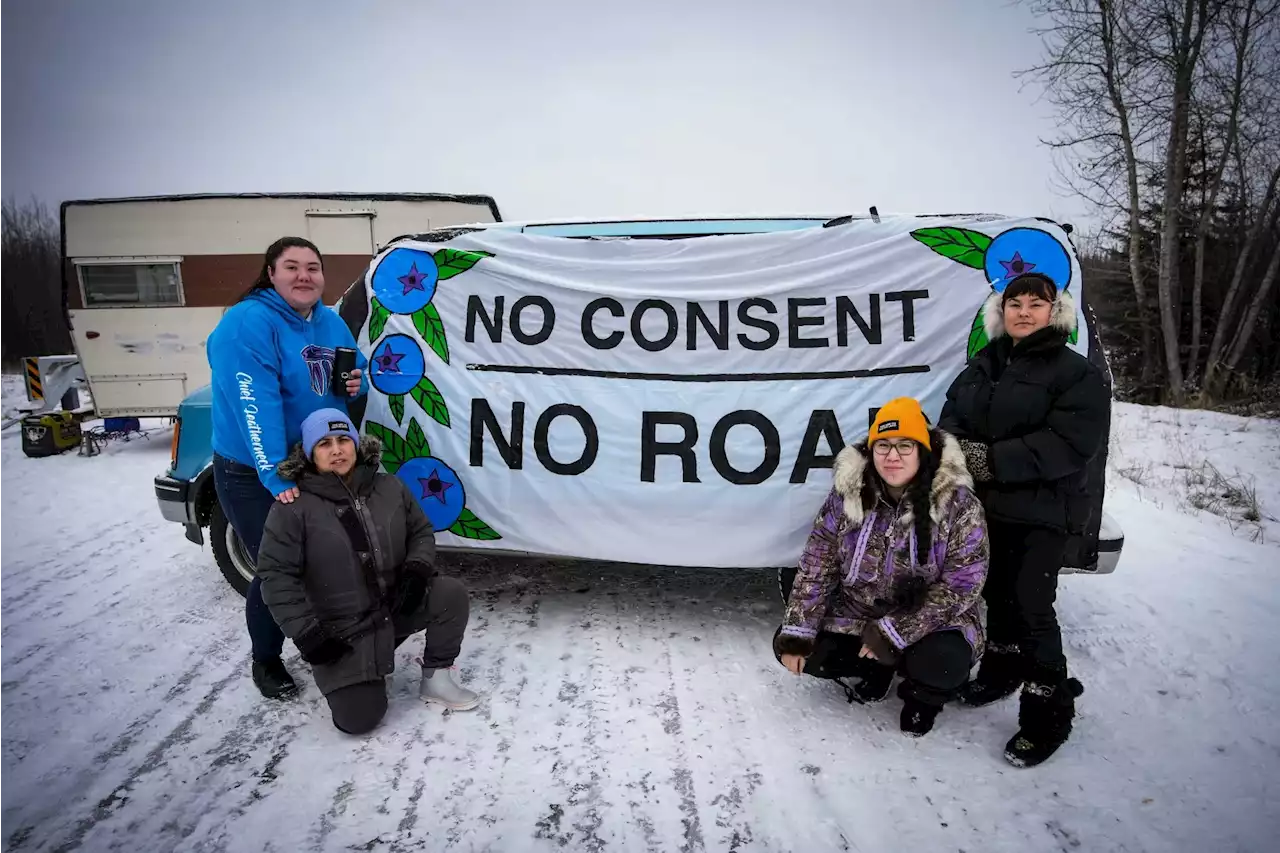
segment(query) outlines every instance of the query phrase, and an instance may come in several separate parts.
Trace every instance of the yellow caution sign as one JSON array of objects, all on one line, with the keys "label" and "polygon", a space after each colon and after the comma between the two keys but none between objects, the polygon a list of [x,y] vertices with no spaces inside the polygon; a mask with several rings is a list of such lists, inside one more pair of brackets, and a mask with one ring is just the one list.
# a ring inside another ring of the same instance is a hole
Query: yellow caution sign
[{"label": "yellow caution sign", "polygon": [[25,373],[28,398],[34,402],[42,402],[44,398],[38,357],[24,357],[25,367]]}]

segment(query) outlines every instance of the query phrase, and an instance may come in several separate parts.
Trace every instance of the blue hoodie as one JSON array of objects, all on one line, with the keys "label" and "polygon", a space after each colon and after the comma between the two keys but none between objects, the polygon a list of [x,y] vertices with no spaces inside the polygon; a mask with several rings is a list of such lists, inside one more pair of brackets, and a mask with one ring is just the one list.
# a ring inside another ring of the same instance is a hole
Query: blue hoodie
[{"label": "blue hoodie", "polygon": [[[350,330],[336,312],[319,302],[308,319],[304,319],[273,289],[262,289],[229,309],[208,338],[207,353],[212,372],[212,448],[221,456],[257,469],[261,483],[274,496],[293,486],[279,477],[275,467],[286,458],[292,445],[301,440],[301,424],[307,416],[318,409],[336,408],[347,412],[347,402],[330,391],[335,347],[357,348],[357,367],[364,371],[368,360],[358,349]],[[362,375],[361,394],[368,392],[367,375]]]}]

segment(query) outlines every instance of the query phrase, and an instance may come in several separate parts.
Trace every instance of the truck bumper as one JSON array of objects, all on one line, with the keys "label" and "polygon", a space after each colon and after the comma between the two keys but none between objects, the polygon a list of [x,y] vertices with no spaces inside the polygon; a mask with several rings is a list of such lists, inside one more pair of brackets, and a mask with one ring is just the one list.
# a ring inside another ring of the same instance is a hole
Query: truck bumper
[{"label": "truck bumper", "polygon": [[165,520],[183,524],[186,529],[186,535],[189,540],[197,544],[203,544],[202,532],[199,525],[192,516],[193,506],[188,499],[191,486],[188,482],[161,475],[154,479],[155,492],[161,515]]},{"label": "truck bumper", "polygon": [[1100,539],[1097,565],[1093,574],[1109,574],[1115,572],[1124,546],[1124,538],[1122,533],[1114,538]]},{"label": "truck bumper", "polygon": [[187,497],[189,486],[187,482],[178,480],[165,476],[157,476],[154,481],[156,496],[162,517],[166,520],[185,524],[190,522]]}]

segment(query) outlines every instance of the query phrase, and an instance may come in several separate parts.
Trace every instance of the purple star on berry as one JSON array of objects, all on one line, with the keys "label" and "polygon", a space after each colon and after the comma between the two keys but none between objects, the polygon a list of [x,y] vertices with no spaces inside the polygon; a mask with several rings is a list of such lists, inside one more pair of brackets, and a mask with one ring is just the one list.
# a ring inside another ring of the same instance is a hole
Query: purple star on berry
[{"label": "purple star on berry", "polygon": [[375,356],[375,361],[378,365],[380,371],[384,373],[400,373],[399,363],[405,356],[401,353],[397,353],[393,352],[389,343],[386,343],[381,353]]},{"label": "purple star on berry", "polygon": [[411,270],[405,275],[398,278],[398,280],[403,286],[403,291],[402,295],[408,295],[412,290],[425,291],[423,284],[427,277],[424,273],[418,272],[415,262],[411,264]]},{"label": "purple star on berry", "polygon": [[1035,268],[1036,264],[1023,261],[1019,252],[1016,251],[1011,261],[999,261],[1008,276],[1015,276],[1030,272]]},{"label": "purple star on berry", "polygon": [[446,491],[454,485],[454,484],[443,481],[438,474],[438,468],[435,468],[427,478],[417,478],[423,490],[421,497],[422,499],[433,498],[438,499],[443,505],[446,501],[445,496]]}]

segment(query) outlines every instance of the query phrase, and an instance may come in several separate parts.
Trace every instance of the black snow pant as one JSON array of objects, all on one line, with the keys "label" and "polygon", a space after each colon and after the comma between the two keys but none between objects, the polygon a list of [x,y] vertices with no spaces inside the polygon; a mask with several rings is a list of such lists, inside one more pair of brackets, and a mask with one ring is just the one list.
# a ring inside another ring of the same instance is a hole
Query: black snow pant
[{"label": "black snow pant", "polygon": [[[904,699],[912,699],[923,704],[941,707],[967,682],[973,659],[972,647],[959,631],[946,630],[932,633],[904,649],[899,657],[897,672],[905,680],[898,693]],[[812,654],[806,659],[804,673],[818,678],[837,679],[849,677],[866,678],[877,670],[888,666],[872,659],[858,657],[863,644],[858,636],[823,631],[817,636]]]},{"label": "black snow pant", "polygon": [[1027,665],[1055,669],[1066,667],[1061,634],[1054,607],[1058,583],[1068,538],[1065,533],[1042,527],[989,521],[990,558],[988,574],[983,591],[987,607],[987,637],[990,644],[1018,646]]},{"label": "black snow pant", "polygon": [[[397,618],[395,644],[397,648],[414,634],[425,630],[424,669],[446,669],[453,665],[459,653],[469,616],[468,592],[462,582],[453,577],[437,576],[432,582],[424,605],[418,612],[403,620]],[[375,728],[384,717],[388,707],[385,677],[336,689],[326,696],[335,727],[348,734],[364,734]]]}]

